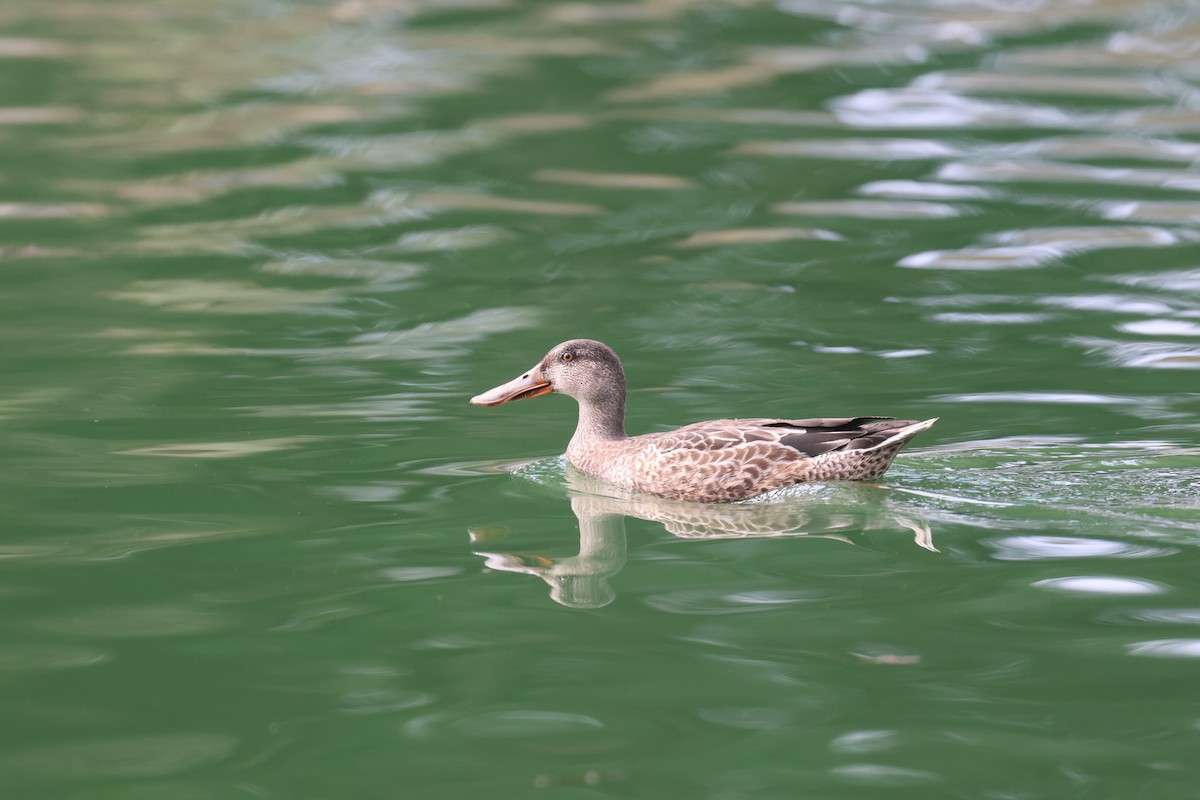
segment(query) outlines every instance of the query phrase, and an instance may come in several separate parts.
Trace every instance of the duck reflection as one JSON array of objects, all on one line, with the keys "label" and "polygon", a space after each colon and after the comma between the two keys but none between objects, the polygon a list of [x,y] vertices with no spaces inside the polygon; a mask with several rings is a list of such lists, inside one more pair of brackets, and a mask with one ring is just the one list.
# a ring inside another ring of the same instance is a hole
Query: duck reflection
[{"label": "duck reflection", "polygon": [[614,601],[616,594],[609,581],[626,564],[627,550],[624,519],[628,516],[660,523],[670,533],[681,538],[714,539],[769,537],[799,537],[832,539],[852,544],[854,535],[865,530],[894,528],[911,530],[916,545],[936,553],[927,518],[918,509],[896,507],[884,493],[854,487],[854,503],[847,503],[839,490],[827,495],[812,492],[803,497],[734,504],[703,504],[675,501],[628,492],[568,468],[566,478],[571,508],[579,523],[579,554],[563,557],[495,550],[496,529],[474,528],[469,530],[473,552],[484,558],[486,568],[537,576],[548,584],[553,601],[572,608],[600,608]]}]

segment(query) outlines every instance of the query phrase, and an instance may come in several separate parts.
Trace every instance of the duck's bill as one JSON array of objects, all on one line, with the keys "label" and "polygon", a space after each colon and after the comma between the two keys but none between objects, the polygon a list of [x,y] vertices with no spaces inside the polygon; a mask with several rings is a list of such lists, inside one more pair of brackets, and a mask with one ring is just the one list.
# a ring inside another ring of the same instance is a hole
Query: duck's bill
[{"label": "duck's bill", "polygon": [[469,403],[476,405],[489,407],[501,405],[513,401],[526,399],[547,394],[553,391],[552,386],[542,377],[539,367],[535,367],[527,373],[509,382],[494,388],[472,398]]}]

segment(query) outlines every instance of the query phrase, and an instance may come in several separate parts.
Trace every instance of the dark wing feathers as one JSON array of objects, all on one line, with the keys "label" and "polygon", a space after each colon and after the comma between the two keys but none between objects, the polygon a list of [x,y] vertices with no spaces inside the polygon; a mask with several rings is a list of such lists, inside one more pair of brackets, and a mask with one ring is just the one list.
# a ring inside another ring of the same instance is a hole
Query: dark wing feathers
[{"label": "dark wing feathers", "polygon": [[[763,422],[763,427],[782,428],[818,428],[831,431],[853,432],[858,431],[877,421],[894,421],[893,417],[871,416],[861,416],[850,418],[819,418],[796,420],[772,420]],[[900,425],[890,427],[901,427]]]},{"label": "dark wing feathers", "polygon": [[891,437],[895,430],[913,424],[913,420],[898,420],[888,417],[869,416],[849,418],[819,418],[795,420],[757,419],[713,420],[686,426],[677,430],[654,435],[663,450],[692,449],[711,451],[757,443],[779,444],[804,457],[812,457],[838,449],[855,450],[868,449]]}]

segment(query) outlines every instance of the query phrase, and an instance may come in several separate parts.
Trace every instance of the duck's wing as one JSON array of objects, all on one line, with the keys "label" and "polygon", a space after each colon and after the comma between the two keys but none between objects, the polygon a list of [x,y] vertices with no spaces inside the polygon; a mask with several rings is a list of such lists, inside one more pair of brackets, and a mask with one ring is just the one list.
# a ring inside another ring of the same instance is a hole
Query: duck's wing
[{"label": "duck's wing", "polygon": [[847,418],[819,418],[792,420],[762,418],[758,419],[728,419],[700,422],[654,436],[658,449],[663,451],[682,450],[717,451],[749,445],[760,445],[754,449],[760,452],[765,449],[779,460],[813,457],[839,449],[855,450],[872,448],[892,438],[898,430],[916,423],[912,420],[898,420],[887,417],[868,416]]}]

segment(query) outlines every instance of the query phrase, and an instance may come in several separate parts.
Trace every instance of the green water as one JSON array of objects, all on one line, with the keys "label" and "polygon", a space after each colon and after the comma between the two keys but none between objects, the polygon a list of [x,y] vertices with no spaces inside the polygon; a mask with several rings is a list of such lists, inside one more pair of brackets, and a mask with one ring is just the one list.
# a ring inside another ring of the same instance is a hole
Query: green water
[{"label": "green water", "polygon": [[[0,785],[6,798],[93,800],[468,798],[1195,798],[1200,777],[1200,265],[1200,122],[1195,85],[1200,13],[1184,2],[962,3],[386,1],[8,2],[0,10],[0,494]],[[553,344],[578,335],[606,340],[622,355],[631,385],[628,430],[641,433],[717,416],[940,416],[879,485],[807,485],[757,504],[713,509],[656,503],[583,482],[559,460],[574,424],[574,404],[555,396],[489,410],[466,399],[525,370]]]}]

